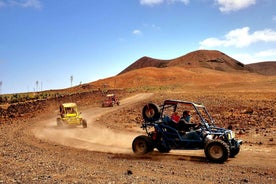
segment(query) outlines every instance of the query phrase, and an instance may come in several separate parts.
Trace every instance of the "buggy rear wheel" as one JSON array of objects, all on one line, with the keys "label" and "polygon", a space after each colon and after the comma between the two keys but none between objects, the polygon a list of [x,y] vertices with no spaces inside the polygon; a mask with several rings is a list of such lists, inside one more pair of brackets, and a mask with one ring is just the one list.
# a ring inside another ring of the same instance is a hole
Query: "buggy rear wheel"
[{"label": "buggy rear wheel", "polygon": [[229,157],[230,153],[229,146],[224,142],[220,140],[211,140],[211,141],[207,143],[204,150],[207,160],[212,161],[210,162],[220,163],[224,163]]},{"label": "buggy rear wheel", "polygon": [[144,106],[142,111],[142,115],[145,121],[152,122],[157,121],[160,117],[160,110],[159,106],[153,103],[148,103],[148,104]]},{"label": "buggy rear wheel", "polygon": [[149,152],[152,152],[154,148],[153,145],[151,137],[145,136],[146,135],[142,135],[137,137],[133,140],[132,147],[132,149],[135,154],[139,154],[140,155],[145,154]]},{"label": "buggy rear wheel", "polygon": [[82,124],[83,128],[87,128],[87,122],[84,118],[82,121]]}]

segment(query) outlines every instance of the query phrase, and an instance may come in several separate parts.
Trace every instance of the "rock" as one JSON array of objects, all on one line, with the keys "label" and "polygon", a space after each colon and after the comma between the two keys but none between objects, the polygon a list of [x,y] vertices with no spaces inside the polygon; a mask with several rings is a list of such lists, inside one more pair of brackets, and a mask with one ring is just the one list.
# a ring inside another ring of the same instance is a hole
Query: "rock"
[{"label": "rock", "polygon": [[250,181],[247,179],[243,179],[242,178],[241,183],[248,183]]},{"label": "rock", "polygon": [[127,170],[126,174],[128,175],[132,175],[134,173],[130,170]]},{"label": "rock", "polygon": [[253,114],[254,110],[250,107],[248,107],[248,108],[242,111],[241,113],[244,114],[251,114],[249,115]]}]

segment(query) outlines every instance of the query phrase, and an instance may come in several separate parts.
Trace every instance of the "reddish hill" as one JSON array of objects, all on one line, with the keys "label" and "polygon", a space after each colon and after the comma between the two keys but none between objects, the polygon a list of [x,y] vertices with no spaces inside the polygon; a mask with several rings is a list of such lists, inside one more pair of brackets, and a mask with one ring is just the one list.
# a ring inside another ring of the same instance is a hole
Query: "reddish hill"
[{"label": "reddish hill", "polygon": [[251,64],[246,65],[253,71],[264,75],[276,75],[276,61],[269,61],[267,62],[263,62]]},{"label": "reddish hill", "polygon": [[168,64],[168,66],[172,66],[193,67],[200,67],[212,69],[214,70],[225,71],[248,70],[248,68],[244,66],[244,64],[219,51],[215,50],[196,50],[198,51],[191,52],[185,55],[175,59],[171,60]]},{"label": "reddish hill", "polygon": [[148,89],[153,88],[157,89],[159,88],[187,90],[200,87],[206,88],[214,88],[224,86],[236,86],[241,89],[246,86],[250,88],[257,84],[264,90],[269,85],[270,87],[275,86],[275,79],[264,76],[253,72],[253,69],[219,51],[213,50],[199,50],[171,60],[160,60],[147,57],[143,57],[132,64],[116,76],[96,81],[91,84],[100,88],[105,87],[103,86],[114,88],[139,88]]},{"label": "reddish hill", "polygon": [[223,53],[219,51],[213,50],[196,50],[198,51],[191,52],[183,56],[174,59],[168,60],[160,60],[147,57],[143,57],[141,58],[119,73],[119,75],[128,72],[132,70],[134,70],[147,67],[155,67],[159,68],[164,67],[181,67],[190,68],[199,67],[222,71],[226,71],[226,72],[239,70],[239,71],[243,70],[247,71],[250,69],[240,62]]},{"label": "reddish hill", "polygon": [[[270,80],[264,76],[255,73],[245,72],[224,72],[210,69],[206,68],[195,68],[173,67],[158,68],[154,67],[147,67],[135,70],[112,77],[100,80],[93,82],[93,85],[102,88],[103,86],[107,86],[110,88],[126,88],[131,89],[140,88],[145,90],[152,89],[172,89],[177,90],[187,91],[200,88],[207,89],[215,89],[223,86],[226,87],[237,86],[238,88],[242,88],[246,86],[251,86],[252,88],[254,83],[260,83],[266,85],[275,86],[275,84],[273,83],[262,82]],[[262,84],[262,89],[265,89]]]},{"label": "reddish hill", "polygon": [[158,68],[167,67],[167,62],[168,64],[169,60],[163,60],[155,59],[148,57],[145,56],[141,58],[129,66],[121,72],[118,75],[128,72],[132,70],[134,70],[147,67],[154,67]]}]

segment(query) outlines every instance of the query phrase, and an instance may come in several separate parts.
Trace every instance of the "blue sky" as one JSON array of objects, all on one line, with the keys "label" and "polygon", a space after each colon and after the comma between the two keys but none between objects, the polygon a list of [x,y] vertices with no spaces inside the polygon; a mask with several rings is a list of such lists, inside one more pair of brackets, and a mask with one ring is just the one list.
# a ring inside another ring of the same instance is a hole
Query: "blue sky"
[{"label": "blue sky", "polygon": [[70,77],[73,76],[73,85],[90,82],[116,75],[139,58],[147,56],[159,59],[172,59],[199,49],[212,49],[219,50],[245,64],[263,61],[276,61],[276,0],[271,0],[0,0],[0,94],[30,92],[38,90],[57,89],[71,87]]}]

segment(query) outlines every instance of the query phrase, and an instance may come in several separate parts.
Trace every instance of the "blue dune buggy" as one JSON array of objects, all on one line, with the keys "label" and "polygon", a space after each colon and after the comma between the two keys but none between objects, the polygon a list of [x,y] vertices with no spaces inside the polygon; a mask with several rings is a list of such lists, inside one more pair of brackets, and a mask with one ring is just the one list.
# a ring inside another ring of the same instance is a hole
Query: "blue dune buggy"
[{"label": "blue dune buggy", "polygon": [[[147,135],[140,135],[135,138],[132,143],[132,149],[135,154],[145,154],[151,152],[156,148],[160,153],[167,153],[173,149],[184,150],[203,149],[207,160],[216,163],[223,163],[230,157],[234,157],[239,153],[242,140],[237,140],[233,131],[223,128],[216,127],[212,118],[203,104],[177,100],[165,100],[163,104],[159,106],[153,103],[149,103],[143,107],[142,112],[144,122],[141,127],[146,131]],[[169,115],[172,115],[180,114],[188,111],[190,114],[190,120],[193,124],[185,122],[186,123],[185,128],[180,128],[181,121],[185,121],[180,117],[176,118]]]}]

